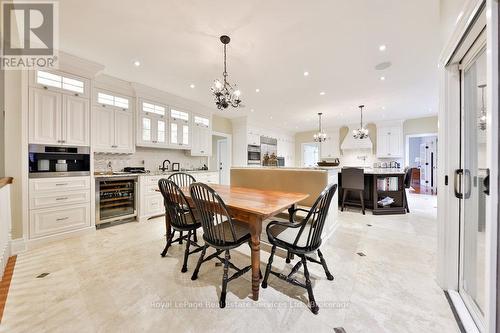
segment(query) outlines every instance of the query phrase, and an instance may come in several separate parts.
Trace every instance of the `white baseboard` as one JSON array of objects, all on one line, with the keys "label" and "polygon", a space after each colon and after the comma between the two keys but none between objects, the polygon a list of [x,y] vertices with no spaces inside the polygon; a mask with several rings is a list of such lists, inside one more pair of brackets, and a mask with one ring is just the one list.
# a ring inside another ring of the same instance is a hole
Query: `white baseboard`
[{"label": "white baseboard", "polygon": [[26,240],[23,238],[17,238],[19,239],[15,239],[11,240],[10,245],[10,251],[11,255],[16,255],[20,253],[25,252],[27,249],[26,244]]},{"label": "white baseboard", "polygon": [[3,276],[7,262],[10,256],[11,251],[10,244],[11,243],[10,238],[4,245],[3,249],[0,249],[1,254],[0,259],[0,268],[1,276]]},{"label": "white baseboard", "polygon": [[33,239],[26,240],[24,239],[16,239],[12,241],[11,246],[11,251],[12,255],[17,254],[33,249],[41,247],[52,242],[83,235],[88,234],[94,233],[96,231],[95,226],[90,226],[85,228],[66,232],[44,237]]}]

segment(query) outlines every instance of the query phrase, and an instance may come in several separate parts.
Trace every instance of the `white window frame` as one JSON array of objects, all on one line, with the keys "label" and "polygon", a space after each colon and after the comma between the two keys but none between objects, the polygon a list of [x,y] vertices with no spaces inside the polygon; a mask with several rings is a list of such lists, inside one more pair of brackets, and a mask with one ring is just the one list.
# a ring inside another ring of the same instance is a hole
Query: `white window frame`
[{"label": "white window frame", "polygon": [[[38,69],[31,72],[31,83],[33,86],[42,88],[48,90],[58,91],[67,94],[84,97],[89,97],[90,83],[88,79],[78,76],[58,71]],[[56,85],[52,85],[47,83],[42,83],[38,82],[39,73],[46,73],[50,76],[54,76],[54,82],[60,82]],[[71,85],[72,81],[76,81],[81,82],[82,87],[82,91],[78,90],[74,90],[65,88],[65,84],[67,85]]]}]

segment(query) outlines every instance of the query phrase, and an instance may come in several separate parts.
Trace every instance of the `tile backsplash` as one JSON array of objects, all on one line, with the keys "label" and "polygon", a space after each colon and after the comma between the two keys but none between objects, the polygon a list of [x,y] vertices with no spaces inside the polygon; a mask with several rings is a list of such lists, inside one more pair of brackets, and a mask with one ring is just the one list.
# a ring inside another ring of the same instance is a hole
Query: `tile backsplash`
[{"label": "tile backsplash", "polygon": [[184,150],[164,149],[147,148],[137,147],[135,154],[117,154],[95,153],[94,163],[95,171],[100,172],[107,171],[109,161],[111,164],[113,171],[120,171],[125,167],[129,166],[142,167],[153,172],[158,170],[164,160],[167,159],[172,163],[176,162],[180,163],[180,167],[186,169],[197,169],[208,163],[208,157],[192,157],[186,154]]}]

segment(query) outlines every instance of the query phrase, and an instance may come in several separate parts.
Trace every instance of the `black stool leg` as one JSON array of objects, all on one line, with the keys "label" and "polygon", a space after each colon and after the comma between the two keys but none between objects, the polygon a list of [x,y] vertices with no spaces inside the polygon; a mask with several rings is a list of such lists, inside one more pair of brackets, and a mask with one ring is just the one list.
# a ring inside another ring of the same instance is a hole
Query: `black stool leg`
[{"label": "black stool leg", "polygon": [[302,262],[304,267],[304,274],[306,282],[306,287],[308,294],[311,311],[315,314],[319,313],[319,308],[315,301],[312,288],[312,284],[311,284],[309,272],[307,266],[307,261],[305,255],[304,255],[300,258],[302,258]]},{"label": "black stool leg", "polygon": [[183,233],[182,231],[178,232],[180,233],[179,242],[180,245],[182,245],[182,241]]},{"label": "black stool leg", "polygon": [[191,242],[191,236],[192,230],[188,231],[188,236],[187,238],[185,251],[184,256],[183,265],[181,271],[183,273],[187,272],[187,263],[189,254],[189,250]]},{"label": "black stool leg", "polygon": [[276,246],[274,245],[273,245],[266,269],[264,277],[262,284],[262,288],[267,288],[267,281],[270,273],[274,255],[276,250]]},{"label": "black stool leg", "polygon": [[229,250],[226,250],[225,253],[224,269],[223,276],[222,285],[222,289],[219,303],[220,307],[220,308],[224,308],[226,304],[225,299],[226,301],[226,293],[228,280],[228,276],[229,258],[230,257]]},{"label": "black stool leg", "polygon": [[348,191],[347,189],[343,189],[343,196],[342,200],[341,211],[344,211],[345,204],[345,200],[347,196]]},{"label": "black stool leg", "polygon": [[208,247],[208,245],[204,245],[202,251],[195,269],[192,275],[191,280],[195,280],[197,279],[200,267],[203,262],[204,257],[206,253],[206,251]]},{"label": "black stool leg", "polygon": [[287,252],[286,263],[290,263],[291,261],[291,254],[289,251]]},{"label": "black stool leg", "polygon": [[334,280],[334,278],[330,272],[328,268],[325,260],[321,251],[318,248],[318,255],[320,259],[320,261],[323,267],[328,280]]},{"label": "black stool leg", "polygon": [[362,209],[362,214],[365,215],[365,211],[364,198],[364,192],[362,191],[359,192],[360,196],[361,203]]},{"label": "black stool leg", "polygon": [[170,238],[167,238],[167,242],[165,247],[161,254],[162,257],[165,257],[170,246],[171,246],[172,240],[174,236],[174,232],[173,229],[170,235]]},{"label": "black stool leg", "polygon": [[197,233],[195,229],[193,232],[193,240],[196,244],[198,240],[197,237]]}]

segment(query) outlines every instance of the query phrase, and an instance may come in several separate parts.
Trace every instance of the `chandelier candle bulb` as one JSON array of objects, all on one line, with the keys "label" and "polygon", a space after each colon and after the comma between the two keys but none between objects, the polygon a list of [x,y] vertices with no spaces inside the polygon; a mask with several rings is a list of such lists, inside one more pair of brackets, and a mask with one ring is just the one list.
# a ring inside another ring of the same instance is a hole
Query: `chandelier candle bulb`
[{"label": "chandelier candle bulb", "polygon": [[223,82],[216,80],[214,81],[214,85],[211,89],[214,96],[215,102],[218,109],[225,109],[231,106],[236,108],[240,105],[241,101],[240,97],[241,91],[236,88],[236,85],[231,85],[227,79],[228,75],[227,71],[226,52],[226,47],[230,40],[229,36],[224,35],[220,37],[220,40],[223,44],[223,50],[224,58],[223,63],[224,67],[223,76]]}]

